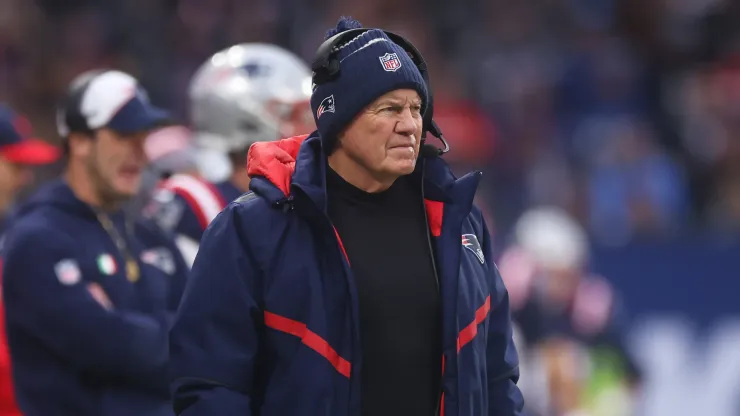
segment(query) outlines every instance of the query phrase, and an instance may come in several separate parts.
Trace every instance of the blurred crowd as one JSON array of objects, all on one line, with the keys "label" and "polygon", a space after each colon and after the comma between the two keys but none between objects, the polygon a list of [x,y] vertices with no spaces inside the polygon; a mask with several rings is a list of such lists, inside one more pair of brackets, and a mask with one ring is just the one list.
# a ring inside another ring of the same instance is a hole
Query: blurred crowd
[{"label": "blurred crowd", "polygon": [[53,125],[53,106],[67,82],[80,71],[99,66],[118,67],[140,78],[156,104],[173,109],[186,119],[186,84],[195,69],[212,51],[243,41],[266,41],[285,46],[309,60],[324,31],[339,14],[352,15],[369,26],[380,26],[412,38],[430,63],[433,85],[438,98],[438,118],[454,146],[450,158],[463,167],[483,167],[488,175],[483,200],[490,208],[498,235],[504,235],[526,206],[547,203],[564,207],[589,227],[593,236],[607,244],[621,244],[636,236],[661,236],[684,232],[729,231],[740,225],[739,149],[736,140],[740,102],[740,46],[737,35],[738,3],[725,0],[698,0],[650,2],[631,0],[450,1],[380,0],[376,1],[224,0],[3,0],[0,4],[0,98],[29,115],[41,136],[56,141]]}]

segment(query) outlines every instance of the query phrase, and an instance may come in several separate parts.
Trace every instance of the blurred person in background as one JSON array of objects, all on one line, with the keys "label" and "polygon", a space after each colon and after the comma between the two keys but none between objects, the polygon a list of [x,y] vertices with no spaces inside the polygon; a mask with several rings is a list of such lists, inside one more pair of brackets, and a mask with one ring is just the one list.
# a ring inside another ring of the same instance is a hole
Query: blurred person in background
[{"label": "blurred person in background", "polygon": [[[457,179],[434,146],[421,147],[425,129],[435,127],[423,118],[433,113],[422,58],[408,42],[377,29],[362,29],[358,21],[342,18],[317,51],[318,61],[325,57],[329,62],[314,69],[311,105],[319,131],[275,142],[254,144],[249,151],[250,192],[228,206],[214,221],[204,235],[171,336],[174,402],[177,415],[382,415],[519,416],[523,400],[517,385],[519,364],[512,340],[508,295],[492,259],[492,243],[480,211],[472,204],[480,178],[479,172]],[[333,68],[340,72],[334,78],[328,72]]]},{"label": "blurred person in background", "polygon": [[[165,180],[155,194],[152,203],[145,211],[145,215],[155,219],[163,229],[173,233],[182,252],[189,264],[193,262],[203,232],[216,215],[230,202],[249,190],[249,179],[246,168],[247,153],[252,143],[270,141],[312,131],[314,126],[309,104],[311,89],[311,72],[307,65],[291,52],[271,44],[239,44],[218,52],[206,61],[195,74],[191,82],[189,95],[194,142],[202,175],[176,174]],[[227,179],[211,183],[208,172],[218,167],[219,161],[229,174]]]},{"label": "blurred person in background", "polygon": [[[16,113],[6,105],[0,105],[0,268],[2,264],[2,255],[3,235],[10,222],[8,218],[11,207],[18,192],[32,180],[32,167],[52,163],[61,156],[58,148],[33,137],[30,122],[23,116]],[[5,334],[5,325],[4,312],[0,304],[0,416],[11,416],[20,415],[13,393],[9,354]]]},{"label": "blurred person in background", "polygon": [[150,170],[154,175],[160,179],[166,179],[171,176],[178,173],[182,173],[190,175],[199,175],[200,171],[197,163],[196,150],[193,146],[192,141],[192,132],[187,127],[179,125],[163,127],[154,131],[146,138],[144,146],[145,153],[149,161]]},{"label": "blurred person in background", "polygon": [[515,224],[514,241],[502,255],[499,262],[503,278],[510,292],[512,309],[520,337],[518,346],[527,372],[522,381],[522,387],[528,400],[528,411],[535,415],[551,415],[626,416],[631,414],[633,395],[640,379],[640,372],[634,358],[625,345],[622,311],[618,297],[607,280],[588,271],[588,240],[584,229],[566,212],[556,207],[540,206],[525,212]]},{"label": "blurred person in background", "polygon": [[6,227],[6,220],[16,196],[21,189],[33,180],[32,167],[53,163],[59,158],[60,153],[58,148],[40,140],[33,138],[30,122],[23,116],[14,112],[9,106],[0,104],[0,236]]},{"label": "blurred person in background", "polygon": [[[136,197],[126,204],[126,209],[134,215],[140,215],[143,211],[145,218],[154,217],[160,206],[152,202],[155,195],[160,192],[160,186],[163,181],[176,174],[182,174],[200,177],[201,173],[197,158],[197,150],[192,143],[192,132],[184,125],[172,125],[155,130],[146,137],[144,144],[144,149],[146,157],[149,162],[143,174],[140,189]],[[151,214],[149,210],[154,210]]]},{"label": "blurred person in background", "polygon": [[684,170],[669,154],[659,147],[651,130],[643,120],[626,117],[616,122],[606,123],[590,133],[588,139],[598,143],[588,147],[589,159],[588,165],[584,170],[587,175],[585,181],[589,212],[589,227],[595,240],[605,244],[621,245],[640,237],[676,234],[689,218],[689,201]]},{"label": "blurred person in background", "polygon": [[168,329],[183,288],[187,269],[173,242],[165,237],[156,225],[134,221],[121,210],[122,204],[137,193],[145,165],[144,140],[152,129],[169,121],[166,113],[150,104],[144,91],[130,75],[114,70],[85,72],[73,81],[57,115],[57,123],[67,159],[63,177],[44,185],[19,209],[5,242],[3,295],[14,384],[19,407],[25,416],[62,414],[86,416],[133,415],[150,416],[171,415],[167,384],[168,364]]}]

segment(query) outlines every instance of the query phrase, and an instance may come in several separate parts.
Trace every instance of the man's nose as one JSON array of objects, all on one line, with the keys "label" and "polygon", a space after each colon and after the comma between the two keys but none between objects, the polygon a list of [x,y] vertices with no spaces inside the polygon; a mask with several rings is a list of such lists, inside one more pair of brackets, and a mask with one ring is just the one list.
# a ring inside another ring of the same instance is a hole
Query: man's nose
[{"label": "man's nose", "polygon": [[129,139],[129,146],[132,151],[133,155],[137,158],[143,159],[147,159],[146,147],[146,143],[147,135],[138,135]]},{"label": "man's nose", "polygon": [[396,125],[396,133],[406,135],[411,135],[416,133],[418,129],[418,123],[422,122],[419,118],[419,120],[415,117],[410,108],[407,108],[402,111],[400,115],[400,119]]}]

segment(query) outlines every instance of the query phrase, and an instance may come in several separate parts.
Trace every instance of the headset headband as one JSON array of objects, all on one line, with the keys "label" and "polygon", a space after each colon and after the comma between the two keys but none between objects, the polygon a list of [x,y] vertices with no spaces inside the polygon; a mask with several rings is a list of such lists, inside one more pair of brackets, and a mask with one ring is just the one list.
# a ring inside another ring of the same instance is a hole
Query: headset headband
[{"label": "headset headband", "polygon": [[[319,85],[334,81],[340,74],[340,62],[337,57],[338,47],[348,42],[354,38],[370,30],[376,30],[371,28],[356,28],[341,32],[325,40],[318,48],[311,66],[313,73],[313,83]],[[444,149],[439,149],[439,155],[449,152],[449,146],[440,129],[433,119],[434,107],[433,94],[430,83],[427,65],[419,50],[409,41],[397,34],[387,31],[383,31],[390,40],[405,50],[417,67],[427,87],[428,93],[428,101],[423,118],[422,140],[426,137],[427,132],[440,139],[444,145]]]}]

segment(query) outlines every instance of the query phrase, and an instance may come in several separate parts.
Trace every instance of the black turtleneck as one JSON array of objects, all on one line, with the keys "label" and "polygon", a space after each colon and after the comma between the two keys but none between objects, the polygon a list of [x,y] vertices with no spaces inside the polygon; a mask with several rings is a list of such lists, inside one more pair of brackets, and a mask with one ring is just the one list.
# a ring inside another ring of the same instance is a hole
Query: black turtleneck
[{"label": "black turtleneck", "polygon": [[361,393],[362,416],[433,416],[437,407],[441,369],[441,306],[438,283],[434,270],[420,186],[413,183],[411,177],[401,177],[388,190],[377,193],[367,193],[346,182],[334,170],[328,169],[327,182],[329,215],[339,234],[347,254],[355,280],[359,297],[360,339],[362,352]]}]

